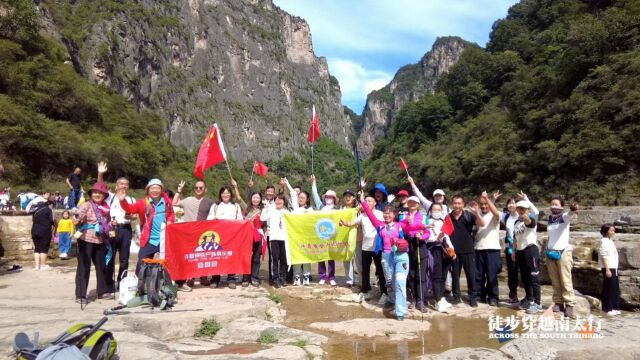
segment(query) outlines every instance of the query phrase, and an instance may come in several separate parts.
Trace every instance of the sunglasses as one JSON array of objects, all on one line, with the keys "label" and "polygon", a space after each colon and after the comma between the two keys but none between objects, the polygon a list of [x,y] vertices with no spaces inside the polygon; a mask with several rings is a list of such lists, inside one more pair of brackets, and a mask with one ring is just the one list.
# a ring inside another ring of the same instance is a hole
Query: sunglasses
[{"label": "sunglasses", "polygon": [[195,186],[194,189],[197,190],[202,190],[205,188],[201,186]]}]

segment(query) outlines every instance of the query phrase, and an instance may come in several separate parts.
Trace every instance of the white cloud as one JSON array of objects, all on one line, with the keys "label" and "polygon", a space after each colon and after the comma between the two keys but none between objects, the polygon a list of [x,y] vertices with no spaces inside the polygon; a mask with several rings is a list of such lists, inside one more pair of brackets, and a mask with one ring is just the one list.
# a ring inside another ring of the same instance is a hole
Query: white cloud
[{"label": "white cloud", "polygon": [[351,103],[354,101],[362,101],[370,92],[381,88],[391,81],[393,75],[381,70],[371,70],[356,62],[346,59],[335,59],[329,58],[328,61],[330,72],[339,80],[342,93],[342,98],[345,103]]}]

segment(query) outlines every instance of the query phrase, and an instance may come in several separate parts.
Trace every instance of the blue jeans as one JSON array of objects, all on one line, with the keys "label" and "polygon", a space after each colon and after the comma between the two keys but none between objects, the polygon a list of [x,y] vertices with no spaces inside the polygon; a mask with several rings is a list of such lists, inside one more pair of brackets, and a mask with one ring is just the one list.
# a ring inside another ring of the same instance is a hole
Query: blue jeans
[{"label": "blue jeans", "polygon": [[385,275],[385,278],[392,282],[395,295],[395,312],[398,317],[403,316],[407,313],[406,290],[406,283],[409,271],[409,258],[408,253],[389,253],[383,252],[382,257],[382,264]]},{"label": "blue jeans", "polygon": [[61,232],[59,233],[58,234],[58,243],[59,251],[62,255],[62,253],[68,254],[71,248],[71,236],[72,234],[68,232]]},{"label": "blue jeans", "polygon": [[77,207],[77,204],[80,198],[81,190],[82,189],[72,189],[70,192],[69,197],[69,201],[68,205],[70,209]]}]

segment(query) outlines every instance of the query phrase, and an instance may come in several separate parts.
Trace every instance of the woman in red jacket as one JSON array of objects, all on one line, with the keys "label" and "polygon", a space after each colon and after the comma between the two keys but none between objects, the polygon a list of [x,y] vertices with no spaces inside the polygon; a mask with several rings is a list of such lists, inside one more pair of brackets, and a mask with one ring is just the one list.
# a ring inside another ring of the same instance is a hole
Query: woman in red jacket
[{"label": "woman in red jacket", "polygon": [[175,220],[172,203],[164,191],[164,187],[162,183],[159,179],[151,179],[146,187],[147,196],[130,205],[126,200],[124,191],[119,191],[116,195],[120,202],[122,209],[128,214],[138,214],[142,227],[140,241],[140,250],[138,256],[138,262],[136,268],[136,274],[139,271],[143,258],[153,258],[156,253],[160,252],[160,246],[161,238],[164,238],[164,232],[167,225],[173,223]]}]

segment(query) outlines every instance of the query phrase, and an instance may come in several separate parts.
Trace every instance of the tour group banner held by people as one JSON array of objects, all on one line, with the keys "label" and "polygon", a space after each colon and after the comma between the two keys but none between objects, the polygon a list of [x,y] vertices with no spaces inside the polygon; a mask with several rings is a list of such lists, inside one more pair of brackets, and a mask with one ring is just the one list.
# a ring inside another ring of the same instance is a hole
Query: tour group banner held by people
[{"label": "tour group banner held by people", "polygon": [[357,209],[346,209],[324,212],[320,211],[301,214],[293,214],[289,213],[284,215],[285,225],[287,231],[291,264],[314,263],[327,260],[350,261],[355,253],[357,229],[338,225],[341,219],[348,222],[354,221],[357,214]]},{"label": "tour group banner held by people", "polygon": [[253,225],[250,221],[232,220],[209,220],[169,224],[166,229],[165,257],[169,265],[169,273],[173,279],[189,279],[204,276],[226,274],[245,274],[250,273],[253,236]]}]

